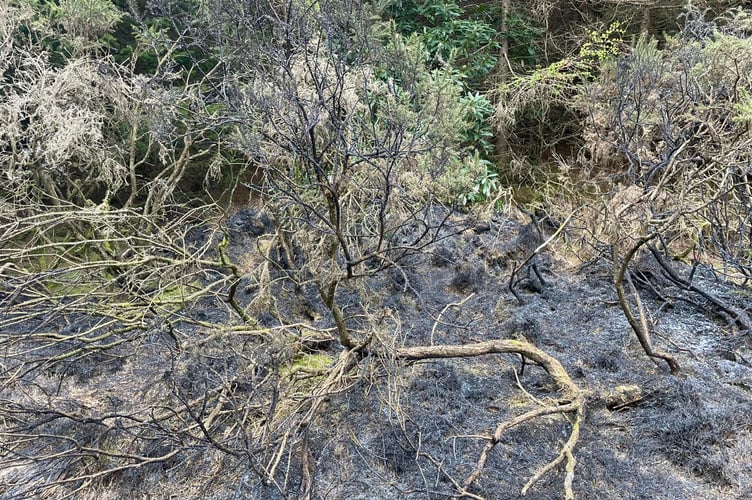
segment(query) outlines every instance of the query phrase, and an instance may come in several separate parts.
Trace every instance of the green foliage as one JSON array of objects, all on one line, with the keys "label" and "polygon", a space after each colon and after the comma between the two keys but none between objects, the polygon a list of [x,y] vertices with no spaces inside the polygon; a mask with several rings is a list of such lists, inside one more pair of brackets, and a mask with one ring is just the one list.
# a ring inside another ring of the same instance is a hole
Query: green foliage
[{"label": "green foliage", "polygon": [[481,159],[476,151],[475,154],[466,158],[468,166],[466,171],[474,173],[474,181],[470,189],[463,193],[460,199],[463,205],[468,205],[490,201],[496,196],[501,187],[500,182],[499,175],[495,170],[493,163],[488,160]]},{"label": "green foliage", "polygon": [[[453,157],[449,171],[435,180],[443,192],[445,200],[458,201],[463,205],[485,199],[483,194],[494,190],[494,185],[483,180],[487,178],[493,179],[497,176],[489,159],[493,155],[492,131],[490,118],[494,111],[493,105],[485,95],[479,92],[463,92],[465,78],[459,70],[451,66],[430,70],[426,66],[427,57],[422,38],[415,34],[404,36],[393,34],[384,41],[384,51],[392,55],[387,59],[388,63],[377,63],[372,70],[380,83],[372,86],[367,91],[371,109],[397,109],[390,96],[379,89],[383,83],[397,93],[400,105],[415,112],[424,113],[429,101],[424,97],[416,99],[417,95],[431,96],[436,95],[441,96],[442,118],[436,120],[428,135],[438,143],[452,145],[440,154]],[[435,162],[434,153],[429,153],[421,160],[421,164]]]},{"label": "green foliage", "polygon": [[509,44],[509,60],[525,67],[531,67],[536,65],[539,61],[541,57],[537,50],[538,43],[541,37],[545,34],[545,30],[535,25],[530,18],[520,13],[513,11],[507,19],[507,32],[506,36]]},{"label": "green foliage", "polygon": [[466,11],[455,2],[443,0],[427,0],[422,2],[418,1],[395,1],[391,8],[391,14],[400,32],[404,34],[417,34],[426,49],[426,62],[433,67],[441,67],[450,66],[458,71],[460,82],[471,87],[478,85],[496,67],[499,46],[493,26],[481,19],[468,17]]},{"label": "green foliage", "polygon": [[176,43],[177,36],[169,19],[162,17],[143,19],[140,23],[132,25],[132,35],[133,41],[125,46],[123,55],[127,54],[134,59],[135,67],[138,73],[153,74],[164,71],[172,73],[171,77],[188,75],[195,61],[206,61],[210,59],[201,53],[192,54],[182,47],[186,44]]},{"label": "green foliage", "polygon": [[738,102],[735,103],[733,107],[735,112],[734,121],[739,124],[748,125],[752,123],[752,97],[747,89],[741,89]]},{"label": "green foliage", "polygon": [[581,46],[578,56],[562,59],[542,68],[538,68],[528,75],[524,75],[514,79],[506,85],[503,91],[508,92],[531,85],[539,84],[552,86],[559,92],[576,92],[576,85],[592,80],[602,64],[612,60],[619,55],[621,48],[625,43],[623,39],[625,31],[619,21],[613,23],[604,31],[591,30],[588,40]]},{"label": "green foliage", "polygon": [[492,142],[493,134],[490,123],[490,118],[494,112],[493,105],[485,95],[476,92],[474,93],[469,93],[462,97],[460,102],[466,113],[468,126],[462,132],[462,142],[466,147],[478,152],[483,159],[489,159],[493,152],[493,146]]},{"label": "green foliage", "polygon": [[578,96],[585,92],[586,87],[597,78],[600,73],[613,68],[615,59],[624,51],[625,43],[623,39],[626,31],[620,22],[614,22],[604,30],[592,30],[581,46],[578,53],[534,70],[526,74],[520,74],[508,80],[498,89],[499,95],[495,116],[500,133],[506,135],[513,154],[535,164],[543,161],[548,152],[555,151],[560,144],[569,148],[581,146],[581,115],[577,102]]},{"label": "green foliage", "polygon": [[[389,11],[400,33],[415,35],[425,50],[425,62],[433,67],[440,67],[465,89],[478,88],[497,65],[500,47],[499,40],[500,35],[493,26],[501,25],[501,5],[485,3],[471,7],[452,1],[440,0],[394,1]],[[462,97],[461,102],[466,118],[466,124],[461,131],[462,158],[472,167],[467,169],[475,180],[468,190],[462,193],[461,200],[464,204],[488,200],[499,189],[498,174],[490,161],[494,152],[492,120],[495,111],[488,97],[478,92],[469,91]],[[505,35],[509,45],[509,56],[511,61],[524,65],[533,65],[537,60],[536,41],[543,33],[529,18],[516,9],[506,19],[507,31]]]},{"label": "green foliage", "polygon": [[621,22],[615,21],[609,25],[607,29],[603,31],[594,30],[589,33],[587,41],[581,46],[579,56],[582,61],[594,64],[598,64],[602,62],[613,58],[619,55],[620,51],[620,47],[624,44],[625,28]]},{"label": "green foliage", "polygon": [[108,0],[60,0],[58,3],[47,3],[51,20],[63,28],[66,36],[66,41],[77,51],[84,51],[98,48],[106,41],[102,38],[109,33],[122,18],[122,12]]},{"label": "green foliage", "polygon": [[490,159],[493,155],[493,133],[490,120],[495,108],[485,95],[476,92],[467,94],[460,99],[466,118],[466,125],[461,132],[462,144],[465,150],[465,172],[473,177],[473,182],[460,196],[461,204],[466,205],[487,201],[495,197],[500,188],[499,175]]}]

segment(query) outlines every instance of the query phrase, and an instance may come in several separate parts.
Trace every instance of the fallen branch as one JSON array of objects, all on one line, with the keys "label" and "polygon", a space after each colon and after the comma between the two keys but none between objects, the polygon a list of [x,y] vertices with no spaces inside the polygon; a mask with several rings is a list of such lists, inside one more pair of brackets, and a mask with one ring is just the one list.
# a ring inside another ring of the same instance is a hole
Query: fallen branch
[{"label": "fallen branch", "polygon": [[724,312],[731,316],[738,326],[747,331],[752,331],[752,321],[746,311],[733,307],[717,297],[701,289],[693,283],[691,278],[685,279],[681,277],[654,245],[647,245],[647,247],[663,270],[670,281],[683,290],[696,293],[704,298]]},{"label": "fallen branch", "polygon": [[514,353],[530,359],[543,367],[555,382],[561,393],[560,399],[547,406],[532,410],[510,420],[500,423],[484,447],[473,472],[469,475],[458,493],[462,497],[476,497],[467,491],[479,477],[485,467],[490,453],[501,440],[506,430],[543,415],[573,413],[575,418],[570,435],[557,457],[533,475],[523,488],[520,494],[525,495],[537,481],[561,463],[565,462],[564,494],[567,499],[574,499],[573,486],[574,470],[576,463],[573,452],[579,438],[579,428],[584,416],[584,395],[574,383],[558,360],[528,342],[517,340],[493,340],[475,344],[461,345],[405,347],[396,349],[394,354],[397,359],[410,360],[418,360],[444,358],[459,358],[474,357],[489,354]]}]

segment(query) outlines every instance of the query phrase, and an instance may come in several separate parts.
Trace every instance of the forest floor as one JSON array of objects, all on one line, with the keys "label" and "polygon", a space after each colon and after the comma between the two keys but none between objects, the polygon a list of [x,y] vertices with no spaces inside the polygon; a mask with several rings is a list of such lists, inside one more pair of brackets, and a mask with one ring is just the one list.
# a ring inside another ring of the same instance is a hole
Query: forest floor
[{"label": "forest floor", "polygon": [[[478,223],[460,235],[440,241],[431,253],[370,280],[369,289],[382,296],[384,307],[400,317],[402,340],[406,345],[461,344],[522,336],[561,361],[577,385],[588,394],[586,417],[576,451],[575,490],[577,498],[721,499],[752,498],[752,342],[749,332],[738,332],[722,315],[715,315],[704,299],[665,285],[647,256],[638,266],[652,283],[641,287],[643,304],[652,314],[654,344],[678,357],[683,372],[673,377],[663,362],[655,363],[645,355],[618,305],[611,265],[596,260],[577,269],[545,252],[532,260],[544,281],[525,268],[517,288],[522,304],[508,289],[512,264],[526,259],[542,241],[532,225],[501,217]],[[471,359],[439,360],[404,366],[394,380],[384,380],[384,387],[360,387],[331,399],[332,425],[324,425],[313,434],[317,477],[314,498],[447,498],[474,466],[487,434],[501,421],[523,413],[551,395],[551,381],[541,368],[528,365],[516,384],[520,361],[515,355],[492,355]],[[555,416],[511,430],[496,448],[473,492],[488,499],[517,498],[526,481],[557,454],[570,426],[564,417]],[[721,283],[708,269],[700,269],[692,279],[703,290],[741,308],[752,306],[749,291]],[[545,477],[527,493],[530,498],[562,498],[562,470]],[[387,384],[399,393],[398,401],[384,402]]]},{"label": "forest floor", "polygon": [[[533,226],[497,216],[438,242],[431,252],[369,279],[367,286],[392,318],[399,318],[398,341],[405,345],[469,344],[490,339],[525,338],[559,360],[588,399],[575,455],[575,498],[728,499],[752,498],[752,340],[749,332],[737,331],[722,314],[714,314],[704,299],[666,285],[646,258],[640,265],[653,284],[640,286],[644,306],[650,311],[655,345],[677,357],[682,369],[678,376],[671,375],[664,363],[647,358],[618,305],[610,266],[598,260],[576,268],[545,251],[532,260],[539,274],[524,269],[516,288],[520,301],[508,290],[512,263],[524,261],[542,241]],[[363,360],[363,377],[346,389],[329,396],[320,415],[308,428],[307,458],[312,474],[310,497],[336,499],[451,498],[475,466],[487,435],[501,422],[542,405],[556,393],[549,377],[540,367],[528,363],[519,377],[520,359],[517,355],[489,355],[477,357],[390,365],[392,369]],[[134,405],[152,406],[178,387],[187,395],[213,384],[218,372],[222,379],[239,376],[241,361],[216,338],[188,328],[180,332],[182,346],[201,346],[176,353],[166,335],[157,332],[143,339],[136,356],[124,358],[87,358],[88,365],[67,368],[70,382],[58,383],[57,397],[108,413],[132,411]],[[283,484],[265,484],[241,458],[226,456],[210,446],[166,461],[117,474],[87,495],[99,498],[298,498],[304,478],[292,472]],[[572,425],[564,416],[554,415],[533,420],[505,433],[470,492],[487,499],[517,499],[528,478],[557,455]],[[282,288],[273,295],[286,321],[328,326],[326,312],[314,295]],[[231,231],[230,254],[236,261],[246,257],[263,229],[253,211],[240,211],[226,222]],[[742,309],[752,306],[749,290],[726,284],[701,267],[692,277],[698,287]],[[557,467],[529,490],[528,499],[562,498],[564,471]],[[225,314],[208,301],[187,306],[183,313],[221,323]],[[340,298],[345,310],[357,310],[362,296],[344,289]],[[22,487],[0,492],[0,498],[20,498]],[[22,474],[41,481],[45,474],[30,467]],[[166,455],[171,444],[162,441],[153,456]],[[272,329],[279,321],[272,316],[258,318]],[[249,292],[241,297],[247,305],[253,298],[253,290],[243,285]],[[81,423],[64,431],[79,436]]]}]

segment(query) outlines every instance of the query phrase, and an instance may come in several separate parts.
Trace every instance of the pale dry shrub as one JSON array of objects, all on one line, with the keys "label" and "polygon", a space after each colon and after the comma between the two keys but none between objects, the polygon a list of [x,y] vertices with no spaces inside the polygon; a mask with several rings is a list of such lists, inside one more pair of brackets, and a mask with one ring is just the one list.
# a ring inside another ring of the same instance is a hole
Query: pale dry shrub
[{"label": "pale dry shrub", "polygon": [[61,0],[58,6],[53,10],[54,16],[69,36],[83,44],[96,42],[101,37],[110,31],[121,19],[123,14],[115,5],[108,0]]},{"label": "pale dry shrub", "polygon": [[[725,262],[736,268],[728,274],[742,280],[749,272],[748,237],[751,218],[749,199],[748,153],[752,140],[746,125],[745,90],[752,83],[749,79],[751,63],[748,32],[738,28],[747,15],[740,13],[735,17],[711,23],[689,15],[686,30],[660,48],[655,40],[640,37],[631,50],[603,68],[598,78],[584,87],[578,101],[582,113],[588,117],[583,132],[587,153],[579,159],[583,171],[588,172],[599,188],[584,197],[585,202],[596,207],[580,224],[589,227],[599,241],[611,243],[626,238],[638,239],[656,232],[675,255],[698,257],[717,264]],[[628,200],[623,200],[625,192],[634,195]]]}]

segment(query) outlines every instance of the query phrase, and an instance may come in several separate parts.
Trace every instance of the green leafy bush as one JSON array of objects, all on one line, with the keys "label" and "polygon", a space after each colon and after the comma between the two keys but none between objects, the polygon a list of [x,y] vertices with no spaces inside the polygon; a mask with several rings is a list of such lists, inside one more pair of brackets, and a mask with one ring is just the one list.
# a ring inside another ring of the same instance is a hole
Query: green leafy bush
[{"label": "green leafy bush", "polygon": [[455,2],[442,0],[412,1],[395,1],[391,8],[391,14],[399,31],[404,34],[417,34],[426,49],[426,62],[434,67],[450,66],[457,71],[461,82],[470,87],[478,86],[483,80],[496,66],[499,47],[496,30],[485,20],[469,17],[464,9]]}]

